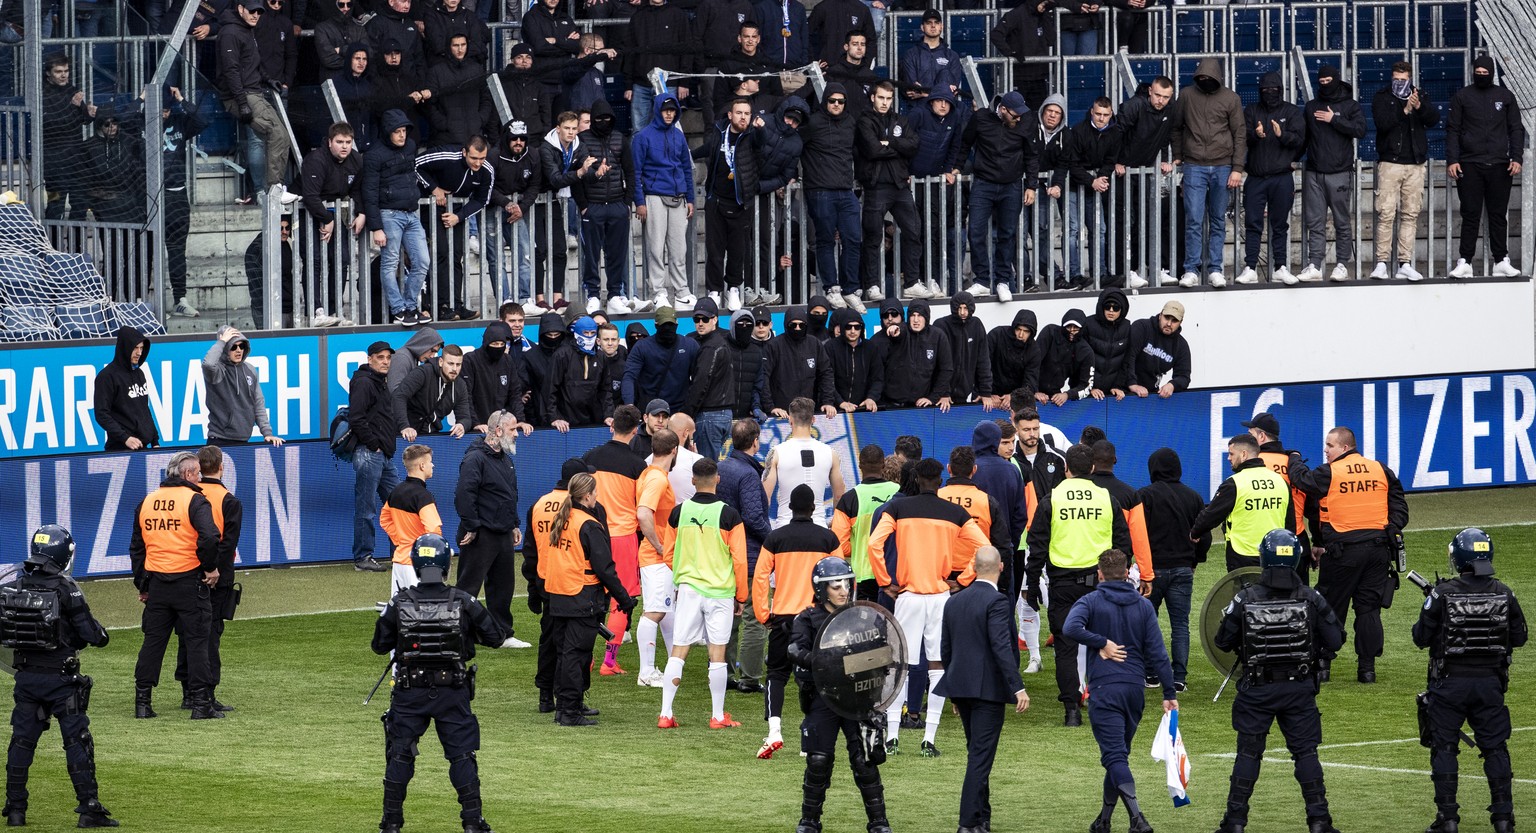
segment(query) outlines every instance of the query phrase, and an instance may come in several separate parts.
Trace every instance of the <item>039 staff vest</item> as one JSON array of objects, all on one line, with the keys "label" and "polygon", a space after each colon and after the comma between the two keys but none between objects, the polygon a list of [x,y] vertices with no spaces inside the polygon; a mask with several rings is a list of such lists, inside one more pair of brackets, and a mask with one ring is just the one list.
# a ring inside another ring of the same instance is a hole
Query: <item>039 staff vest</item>
[{"label": "039 staff vest", "polygon": [[1049,559],[1054,566],[1065,569],[1081,569],[1095,567],[1101,554],[1113,546],[1113,503],[1109,491],[1085,479],[1076,477],[1065,480],[1051,491],[1051,535]]},{"label": "039 staff vest", "polygon": [[1286,503],[1289,489],[1284,477],[1265,467],[1251,467],[1233,474],[1231,478],[1236,488],[1235,503],[1224,524],[1225,535],[1233,553],[1246,556],[1257,556],[1260,542],[1272,530],[1284,528],[1286,521]]},{"label": "039 staff vest", "polygon": [[[1267,467],[1284,478],[1289,487],[1291,483],[1288,470],[1289,460],[1288,455],[1277,452],[1261,452],[1259,456]],[[1295,522],[1295,530],[1299,534],[1306,529],[1305,518],[1306,495],[1299,490],[1292,488],[1291,493]]]},{"label": "039 staff vest", "polygon": [[937,491],[938,496],[965,509],[970,516],[977,521],[984,536],[990,539],[993,520],[988,495],[976,486],[969,484],[954,484],[944,486]]},{"label": "039 staff vest", "polygon": [[673,560],[674,580],[676,586],[689,585],[702,596],[708,598],[735,598],[736,584],[732,553],[722,534],[720,520],[726,505],[722,500],[704,504],[691,499],[678,506],[679,520],[675,536]]},{"label": "039 staff vest", "polygon": [[[598,580],[591,567],[590,558],[581,541],[580,531],[584,524],[595,519],[583,509],[573,506],[569,514],[568,520],[557,542],[546,550],[542,548],[538,566],[539,575],[544,582],[544,591],[551,596],[576,596],[586,587],[597,584]],[[544,541],[548,540],[546,531]]]},{"label": "039 staff vest", "polygon": [[853,489],[857,496],[857,516],[853,519],[850,538],[850,555],[856,583],[874,578],[871,564],[868,544],[874,512],[893,497],[899,489],[899,484],[887,481],[876,483],[861,483]]},{"label": "039 staff vest", "polygon": [[199,492],[187,486],[162,486],[146,497],[139,509],[139,522],[146,553],[145,568],[147,572],[171,574],[188,572],[201,567],[197,552],[198,534],[190,519],[190,504]]},{"label": "039 staff vest", "polygon": [[1387,506],[1388,484],[1385,469],[1380,463],[1355,453],[1330,463],[1331,479],[1329,491],[1319,502],[1319,520],[1339,533],[1361,530],[1383,530],[1387,523]]}]

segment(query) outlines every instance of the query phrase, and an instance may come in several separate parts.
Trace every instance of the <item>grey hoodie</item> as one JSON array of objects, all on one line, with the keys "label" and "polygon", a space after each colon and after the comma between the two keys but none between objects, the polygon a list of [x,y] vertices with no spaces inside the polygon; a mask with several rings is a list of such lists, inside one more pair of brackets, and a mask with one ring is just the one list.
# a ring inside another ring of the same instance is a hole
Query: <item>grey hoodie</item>
[{"label": "grey hoodie", "polygon": [[396,390],[410,372],[438,345],[444,343],[443,337],[432,327],[424,327],[413,334],[394,356],[387,378],[388,389],[392,393]]},{"label": "grey hoodie", "polygon": [[260,386],[258,372],[247,362],[251,351],[247,350],[247,360],[237,364],[228,357],[231,346],[241,343],[249,344],[249,340],[242,336],[212,343],[202,361],[202,370],[205,383],[205,399],[208,415],[207,438],[243,442],[249,440],[253,422],[264,439],[274,436]]},{"label": "grey hoodie", "polygon": [[[1244,172],[1247,155],[1246,128],[1241,101],[1235,92],[1224,86],[1211,93],[1205,93],[1192,83],[1180,91],[1176,104],[1175,123],[1172,134],[1173,157],[1186,165],[1213,166],[1230,166],[1233,172]],[[1216,58],[1205,58],[1199,63],[1195,76],[1208,76],[1222,81],[1224,77],[1221,61]]]}]

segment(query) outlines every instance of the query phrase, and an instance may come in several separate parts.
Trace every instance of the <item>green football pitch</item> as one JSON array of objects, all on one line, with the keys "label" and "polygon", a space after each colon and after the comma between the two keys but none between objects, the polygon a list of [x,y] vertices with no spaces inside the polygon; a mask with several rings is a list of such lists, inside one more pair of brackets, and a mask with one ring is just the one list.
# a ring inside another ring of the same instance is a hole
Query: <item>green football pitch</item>
[{"label": "green football pitch", "polygon": [[[387,705],[387,688],[367,707],[360,703],[385,663],[368,649],[377,602],[387,595],[388,574],[360,574],[340,566],[241,572],[245,603],[224,637],[224,678],[218,696],[238,709],[225,721],[189,722],[167,662],[154,721],[132,719],[133,666],[140,640],[136,595],[126,580],[91,581],[84,589],[97,614],[113,631],[109,648],[85,652],[83,665],[96,682],[91,711],[104,802],[127,829],[154,831],[365,831],[378,826],[383,760],[380,715]],[[603,710],[598,728],[562,729],[537,712],[533,650],[481,650],[477,708],[484,736],[480,760],[486,815],[498,831],[790,831],[798,818],[802,765],[794,740],[771,761],[754,758],[764,731],[761,697],[730,693],[726,706],[744,726],[711,732],[703,652],[689,663],[676,708],[681,730],[661,732],[654,727],[661,691],[636,686],[633,675],[594,679],[589,701]],[[1424,685],[1425,659],[1408,637],[1421,595],[1406,583],[1385,618],[1387,645],[1375,686],[1356,685],[1348,644],[1320,698],[1324,727],[1323,759],[1335,822],[1344,833],[1421,831],[1433,816],[1427,753],[1417,742],[1413,697]],[[1043,673],[1025,677],[1034,700],[1030,711],[1008,719],[992,780],[993,826],[1000,833],[1085,830],[1097,810],[1102,772],[1089,728],[1063,728],[1048,656]],[[1231,691],[1211,703],[1221,679],[1202,658],[1197,638],[1180,717],[1192,763],[1191,806],[1174,809],[1165,792],[1163,768],[1147,754],[1160,715],[1153,699],[1132,753],[1142,804],[1159,833],[1214,830],[1223,810],[1234,739],[1230,724]],[[1530,510],[1536,489],[1502,489],[1411,497],[1410,562],[1426,576],[1445,569],[1445,546],[1454,528],[1486,524],[1496,539],[1498,574],[1519,593],[1536,587],[1536,521]],[[882,767],[892,826],[898,831],[953,831],[966,755],[959,720],[947,713],[938,733],[939,759],[916,756],[917,733],[906,733],[908,751]],[[1517,816],[1536,807],[1536,681],[1529,652],[1516,653],[1510,696]],[[437,741],[426,736],[405,811],[409,831],[458,831],[457,808]],[[1304,830],[1301,801],[1278,730],[1274,732],[1248,829],[1253,833]],[[74,803],[55,731],[47,734],[32,770],[30,824],[37,830],[74,826]],[[862,809],[840,752],[825,819],[827,831],[863,831]],[[1487,830],[1487,791],[1475,753],[1462,754],[1463,830]],[[1196,608],[1221,572],[1219,551],[1196,572]],[[521,637],[536,640],[537,620],[518,599],[514,612]],[[792,693],[786,706],[786,733],[792,737],[800,715]],[[626,645],[620,662],[632,672],[638,665],[633,645]],[[345,549],[346,540],[307,543],[310,547]]]}]

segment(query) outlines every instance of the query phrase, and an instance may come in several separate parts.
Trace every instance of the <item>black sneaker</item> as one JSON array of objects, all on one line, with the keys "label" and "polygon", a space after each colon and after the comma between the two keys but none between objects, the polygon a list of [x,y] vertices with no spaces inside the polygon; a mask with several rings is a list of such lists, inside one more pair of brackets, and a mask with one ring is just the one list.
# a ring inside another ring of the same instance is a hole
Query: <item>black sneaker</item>
[{"label": "black sneaker", "polygon": [[480,316],[479,312],[460,305],[455,311],[458,320],[465,321],[478,319]]},{"label": "black sneaker", "polygon": [[437,320],[441,322],[449,322],[459,320],[459,316],[453,309],[446,307],[441,307],[437,316]]},{"label": "black sneaker", "polygon": [[361,572],[383,572],[390,569],[375,559],[371,558],[365,558],[354,561],[354,569]]},{"label": "black sneaker", "polygon": [[1181,693],[1187,690],[1187,684],[1183,681],[1176,681],[1175,686],[1175,691]]},{"label": "black sneaker", "polygon": [[743,677],[737,681],[735,688],[739,693],[749,694],[758,693],[763,691],[763,685],[753,678]]},{"label": "black sneaker", "polygon": [[417,310],[411,312],[415,317],[415,324],[427,324],[432,322],[432,316],[425,312]]},{"label": "black sneaker", "polygon": [[409,310],[403,310],[392,314],[392,322],[397,325],[408,326],[417,323],[416,317]]},{"label": "black sneaker", "polygon": [[1159,679],[1155,677],[1149,676],[1145,678],[1144,684],[1146,689],[1153,689],[1161,687],[1161,683]]}]

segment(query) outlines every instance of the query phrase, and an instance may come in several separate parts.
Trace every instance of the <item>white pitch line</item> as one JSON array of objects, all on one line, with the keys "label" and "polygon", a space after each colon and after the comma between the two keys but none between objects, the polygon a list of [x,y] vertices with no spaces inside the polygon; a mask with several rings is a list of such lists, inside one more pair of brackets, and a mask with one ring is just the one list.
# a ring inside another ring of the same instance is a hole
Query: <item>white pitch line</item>
[{"label": "white pitch line", "polygon": [[[265,614],[245,616],[239,616],[236,621],[248,621],[290,618],[306,616],[371,611],[379,611],[378,605],[371,605],[366,607],[343,609],[334,609]],[[139,630],[141,626],[139,625],[108,627],[107,631]],[[524,598],[527,594],[515,594],[513,598]]]},{"label": "white pitch line", "polygon": [[[1319,745],[1318,750],[1361,747],[1381,745],[1390,745],[1420,742],[1418,737],[1397,739],[1364,741],[1355,742]],[[1536,726],[1512,728],[1512,732],[1536,731]]]}]

